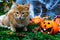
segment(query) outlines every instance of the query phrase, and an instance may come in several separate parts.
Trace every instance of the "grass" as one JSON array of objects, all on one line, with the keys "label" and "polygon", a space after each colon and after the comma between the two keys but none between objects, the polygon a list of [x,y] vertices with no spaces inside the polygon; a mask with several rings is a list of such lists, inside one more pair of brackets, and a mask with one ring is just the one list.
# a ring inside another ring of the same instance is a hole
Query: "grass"
[{"label": "grass", "polygon": [[[34,33],[31,31],[34,27],[38,27],[37,26],[36,24],[33,24],[28,26],[30,29],[30,27],[32,28],[27,31],[27,32],[22,31],[18,33],[23,34],[25,34],[25,36],[21,37],[22,36],[18,36],[17,37],[16,32],[12,32],[12,31],[6,28],[0,27],[0,40],[60,40],[60,34],[59,33],[54,35],[52,35],[44,34],[39,31],[35,33]],[[30,31],[29,32],[29,30],[30,30]]]}]

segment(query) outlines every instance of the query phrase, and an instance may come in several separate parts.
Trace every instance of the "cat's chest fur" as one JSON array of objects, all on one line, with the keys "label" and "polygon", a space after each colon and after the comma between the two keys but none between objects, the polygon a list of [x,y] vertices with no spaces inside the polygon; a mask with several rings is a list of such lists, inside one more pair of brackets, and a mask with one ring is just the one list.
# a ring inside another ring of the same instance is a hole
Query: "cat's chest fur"
[{"label": "cat's chest fur", "polygon": [[28,25],[29,23],[29,19],[28,18],[21,20],[17,20],[17,26],[19,27],[23,27]]}]

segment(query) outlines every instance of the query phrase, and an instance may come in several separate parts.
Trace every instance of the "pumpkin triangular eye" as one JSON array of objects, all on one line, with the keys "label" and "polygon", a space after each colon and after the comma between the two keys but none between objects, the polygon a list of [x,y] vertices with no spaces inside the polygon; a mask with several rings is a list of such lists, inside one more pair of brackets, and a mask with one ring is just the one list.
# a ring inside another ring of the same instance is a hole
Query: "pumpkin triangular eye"
[{"label": "pumpkin triangular eye", "polygon": [[49,21],[48,24],[50,24]]}]

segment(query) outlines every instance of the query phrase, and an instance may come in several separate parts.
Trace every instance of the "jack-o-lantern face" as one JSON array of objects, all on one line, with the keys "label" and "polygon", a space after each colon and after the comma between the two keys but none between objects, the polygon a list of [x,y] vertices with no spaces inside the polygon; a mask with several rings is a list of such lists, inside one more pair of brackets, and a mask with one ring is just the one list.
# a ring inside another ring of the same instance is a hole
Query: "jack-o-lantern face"
[{"label": "jack-o-lantern face", "polygon": [[54,19],[54,20],[58,25],[59,31],[60,33],[60,15],[57,15]]},{"label": "jack-o-lantern face", "polygon": [[53,34],[57,33],[58,32],[58,28],[57,24],[53,21],[49,20],[44,20],[46,21],[41,22],[40,27],[40,31],[44,33]]}]

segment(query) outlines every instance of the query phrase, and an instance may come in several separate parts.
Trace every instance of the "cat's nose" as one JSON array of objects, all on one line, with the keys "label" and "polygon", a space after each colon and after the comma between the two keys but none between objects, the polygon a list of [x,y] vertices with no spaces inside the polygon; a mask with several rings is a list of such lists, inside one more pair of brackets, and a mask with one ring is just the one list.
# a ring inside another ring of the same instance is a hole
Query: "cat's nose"
[{"label": "cat's nose", "polygon": [[21,19],[21,17],[18,18]]}]

